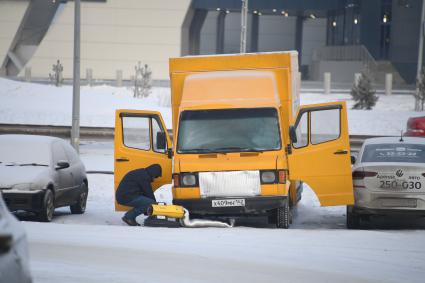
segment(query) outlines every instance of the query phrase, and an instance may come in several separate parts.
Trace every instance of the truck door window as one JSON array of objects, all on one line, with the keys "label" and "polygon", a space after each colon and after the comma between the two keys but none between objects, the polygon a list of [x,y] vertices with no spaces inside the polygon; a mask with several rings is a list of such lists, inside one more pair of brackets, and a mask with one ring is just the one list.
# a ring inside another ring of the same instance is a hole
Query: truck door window
[{"label": "truck door window", "polygon": [[331,109],[327,110],[313,111],[310,113],[311,117],[311,144],[319,144],[330,141],[338,139],[340,136],[341,129],[340,124],[340,109]]},{"label": "truck door window", "polygon": [[157,144],[157,133],[160,132],[164,132],[159,125],[157,120],[153,118],[152,119],[152,128],[153,146],[153,150],[156,152],[165,153],[166,151],[166,149],[158,149]]},{"label": "truck door window", "polygon": [[121,117],[122,121],[123,133],[123,144],[127,147],[144,150],[150,150],[150,134],[149,117],[128,117],[124,116]]},{"label": "truck door window", "polygon": [[306,113],[302,114],[301,119],[300,119],[296,129],[297,141],[296,143],[293,143],[294,148],[299,148],[304,147],[308,145],[308,112],[304,112]]}]

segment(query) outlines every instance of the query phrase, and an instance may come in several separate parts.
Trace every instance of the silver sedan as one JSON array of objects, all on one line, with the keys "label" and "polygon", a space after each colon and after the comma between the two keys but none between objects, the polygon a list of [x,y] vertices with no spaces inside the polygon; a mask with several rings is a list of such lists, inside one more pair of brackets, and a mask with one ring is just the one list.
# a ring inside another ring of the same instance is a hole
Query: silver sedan
[{"label": "silver sedan", "polygon": [[368,220],[371,215],[409,214],[421,216],[425,216],[425,138],[403,137],[386,137],[384,138],[373,138],[365,141],[353,166],[353,180],[355,200],[354,206],[347,206],[347,228],[357,228],[361,225],[361,220]]},{"label": "silver sedan", "polygon": [[43,136],[17,135],[0,135],[0,187],[7,205],[11,211],[23,210],[33,212],[38,216],[39,220],[47,222],[52,220],[54,209],[57,207],[70,206],[71,213],[80,214],[85,212],[88,189],[88,183],[84,166],[75,150],[65,141],[58,138]]}]

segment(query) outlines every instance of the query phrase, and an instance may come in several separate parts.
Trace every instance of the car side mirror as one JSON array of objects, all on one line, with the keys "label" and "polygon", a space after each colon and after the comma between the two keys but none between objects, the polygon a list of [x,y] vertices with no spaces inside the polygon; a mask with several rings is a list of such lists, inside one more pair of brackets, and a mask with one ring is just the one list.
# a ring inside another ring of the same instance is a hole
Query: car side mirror
[{"label": "car side mirror", "polygon": [[62,169],[69,168],[70,166],[69,162],[61,160],[59,161],[58,161],[55,167],[56,170],[60,170]]},{"label": "car side mirror", "polygon": [[0,234],[0,255],[7,254],[11,249],[12,248],[13,240],[12,236],[7,234],[5,235]]},{"label": "car side mirror", "polygon": [[296,128],[294,126],[290,126],[289,129],[289,133],[290,139],[292,143],[297,143],[297,139]]},{"label": "car side mirror", "polygon": [[157,145],[157,149],[160,150],[165,150],[166,148],[167,143],[166,136],[165,132],[157,132],[157,138],[156,136]]},{"label": "car side mirror", "polygon": [[355,164],[356,160],[356,157],[354,156],[350,156],[351,158],[351,163],[352,165]]}]

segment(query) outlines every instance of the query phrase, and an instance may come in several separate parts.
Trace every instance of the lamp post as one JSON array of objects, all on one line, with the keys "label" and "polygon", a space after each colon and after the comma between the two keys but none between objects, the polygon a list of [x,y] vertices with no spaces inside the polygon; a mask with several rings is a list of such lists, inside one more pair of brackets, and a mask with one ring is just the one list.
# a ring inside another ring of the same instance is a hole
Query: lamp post
[{"label": "lamp post", "polygon": [[80,0],[74,0],[74,47],[73,70],[73,92],[72,115],[71,143],[77,152],[79,152],[80,132],[80,8]]},{"label": "lamp post", "polygon": [[[423,0],[422,3],[422,9],[420,27],[419,41],[418,56],[417,69],[417,73],[416,78],[419,80],[422,67],[423,59],[423,50],[424,32],[425,4],[425,0]],[[419,100],[417,97],[415,100],[415,111],[419,111]],[[419,92],[418,85],[416,82],[416,96],[418,96]]]},{"label": "lamp post", "polygon": [[241,20],[241,30],[240,49],[240,53],[246,53],[246,49],[247,33],[248,12],[248,0],[242,0]]}]

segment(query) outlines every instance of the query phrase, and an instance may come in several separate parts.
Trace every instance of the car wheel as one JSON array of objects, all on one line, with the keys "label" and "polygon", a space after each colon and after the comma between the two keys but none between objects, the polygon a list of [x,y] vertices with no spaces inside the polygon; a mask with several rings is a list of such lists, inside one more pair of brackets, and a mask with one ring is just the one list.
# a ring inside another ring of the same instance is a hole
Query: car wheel
[{"label": "car wheel", "polygon": [[45,222],[50,222],[52,221],[55,208],[54,205],[54,197],[53,192],[49,189],[47,189],[44,195],[42,207],[42,210],[38,213],[38,217],[40,221]]},{"label": "car wheel", "polygon": [[352,206],[347,206],[346,221],[346,225],[348,229],[356,229],[360,228],[360,219],[359,215],[355,214]]},{"label": "car wheel", "polygon": [[85,212],[88,194],[88,189],[86,184],[84,183],[82,186],[82,191],[79,196],[76,203],[70,206],[71,213],[74,214],[82,214]]}]

